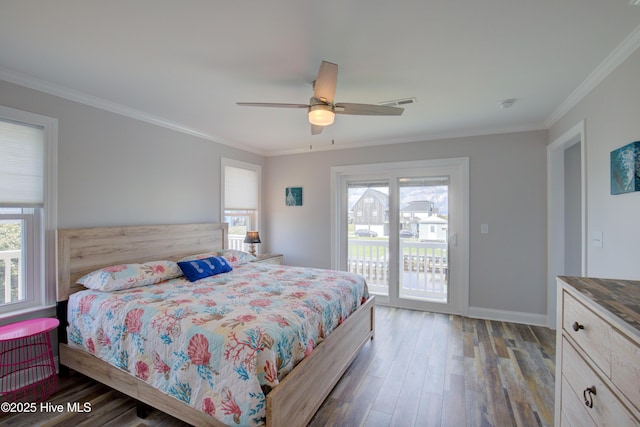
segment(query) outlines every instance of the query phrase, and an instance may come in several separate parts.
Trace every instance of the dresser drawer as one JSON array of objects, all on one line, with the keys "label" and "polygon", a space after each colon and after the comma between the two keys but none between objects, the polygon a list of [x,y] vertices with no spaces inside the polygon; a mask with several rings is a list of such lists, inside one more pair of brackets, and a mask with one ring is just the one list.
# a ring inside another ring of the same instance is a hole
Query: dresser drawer
[{"label": "dresser drawer", "polygon": [[[563,383],[562,398],[562,412],[567,411],[566,419],[570,417],[576,420],[584,420],[586,426],[590,423],[589,417],[598,425],[609,425],[618,427],[629,426],[637,427],[639,422],[626,407],[622,404],[611,390],[603,381],[589,366],[579,353],[567,339],[563,337],[562,342],[563,361],[562,366]],[[589,408],[585,403],[585,390],[591,387],[595,388],[595,394],[587,397],[594,404]],[[581,416],[577,409],[578,404],[583,408]],[[574,401],[567,403],[567,398]],[[564,390],[568,386],[571,390]]]},{"label": "dresser drawer", "polygon": [[563,317],[562,322],[564,333],[574,339],[577,344],[581,347],[583,354],[592,359],[609,378],[611,374],[611,337],[612,329],[610,325],[606,323],[592,311],[568,293],[564,291],[563,296]]},{"label": "dresser drawer", "polygon": [[560,427],[596,427],[596,423],[592,419],[585,409],[584,404],[581,400],[577,399],[573,390],[570,386],[566,378],[563,375],[562,380],[562,408]]},{"label": "dresser drawer", "polygon": [[634,405],[636,410],[640,410],[640,348],[637,343],[631,341],[614,329],[612,336],[612,348],[616,350],[613,352],[611,374],[611,379],[614,384],[629,400]]}]

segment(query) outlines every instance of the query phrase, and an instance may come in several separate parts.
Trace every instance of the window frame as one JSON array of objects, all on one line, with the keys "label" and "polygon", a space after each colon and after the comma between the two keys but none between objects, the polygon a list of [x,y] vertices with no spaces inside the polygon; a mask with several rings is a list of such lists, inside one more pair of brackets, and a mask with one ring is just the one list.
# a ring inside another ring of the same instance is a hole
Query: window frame
[{"label": "window frame", "polygon": [[57,171],[58,119],[12,108],[0,105],[0,120],[40,127],[43,129],[44,144],[43,207],[32,208],[35,214],[0,214],[1,219],[16,219],[25,220],[23,233],[24,279],[25,299],[20,302],[0,304],[0,319],[16,316],[48,308],[55,305],[56,298],[55,231],[57,227]]},{"label": "window frame", "polygon": [[[262,202],[262,166],[257,164],[221,157],[221,188],[220,195],[221,217],[223,222],[226,217],[250,217],[251,224],[247,227],[247,231],[258,231],[261,235],[261,226],[260,222],[261,218]],[[250,170],[256,173],[257,179],[257,198],[256,203],[257,209],[253,212],[249,209],[226,209],[225,200],[226,167],[240,168]],[[230,248],[233,242],[229,242]]]}]

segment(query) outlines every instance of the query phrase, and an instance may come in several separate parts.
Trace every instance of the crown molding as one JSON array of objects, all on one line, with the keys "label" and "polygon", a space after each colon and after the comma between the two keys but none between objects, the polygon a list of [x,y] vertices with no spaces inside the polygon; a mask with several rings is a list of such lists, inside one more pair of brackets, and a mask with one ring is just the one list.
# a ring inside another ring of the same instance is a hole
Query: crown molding
[{"label": "crown molding", "polygon": [[309,149],[305,148],[289,150],[275,150],[267,151],[244,145],[236,142],[228,141],[200,130],[157,116],[142,111],[109,101],[39,79],[35,77],[0,67],[0,79],[19,85],[121,115],[210,141],[222,144],[245,151],[265,156],[273,156],[306,153],[314,151],[368,147],[382,145],[457,138],[495,134],[541,130],[548,130],[583,99],[590,92],[632,54],[640,47],[640,26],[637,26],[616,48],[541,124],[533,124],[517,128],[505,129],[481,129],[412,137],[400,139],[359,142],[346,145],[311,145]]},{"label": "crown molding", "polygon": [[417,136],[394,139],[361,141],[345,145],[310,144],[310,148],[302,148],[279,150],[262,150],[235,142],[227,141],[202,131],[142,111],[93,96],[22,73],[16,72],[0,66],[0,79],[15,84],[72,101],[159,126],[202,139],[226,145],[238,149],[267,157],[274,156],[343,149],[359,148],[395,144],[408,143],[496,134],[532,131],[547,129],[541,124],[533,124],[519,127],[504,129],[478,129]]},{"label": "crown molding", "polygon": [[640,25],[634,29],[612,53],[571,93],[556,109],[545,121],[545,126],[548,130],[562,117],[574,107],[590,92],[601,82],[608,76],[623,62],[640,47]]},{"label": "crown molding", "polygon": [[395,139],[373,140],[361,141],[343,145],[341,144],[310,144],[309,148],[301,148],[269,151],[264,154],[266,157],[296,154],[301,154],[320,151],[326,151],[344,149],[367,148],[375,146],[391,145],[407,143],[416,143],[432,141],[474,137],[512,133],[518,133],[545,130],[544,131],[548,130],[543,123],[532,124],[509,128],[491,128],[475,129],[429,134]]},{"label": "crown molding", "polygon": [[13,71],[0,66],[0,79],[22,86],[72,101],[107,111],[137,120],[152,124],[202,139],[222,144],[246,151],[262,155],[266,155],[263,151],[259,151],[255,148],[231,142],[197,129],[157,116],[129,107],[116,103],[59,85],[48,82],[26,74]]}]

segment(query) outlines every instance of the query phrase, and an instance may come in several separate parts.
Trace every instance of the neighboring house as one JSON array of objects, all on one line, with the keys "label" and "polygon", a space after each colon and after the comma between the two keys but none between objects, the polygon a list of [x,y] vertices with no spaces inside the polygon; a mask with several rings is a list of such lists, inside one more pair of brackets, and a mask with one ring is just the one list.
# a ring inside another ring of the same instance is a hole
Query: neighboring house
[{"label": "neighboring house", "polygon": [[437,241],[446,242],[447,240],[448,220],[435,216],[431,216],[426,219],[419,221],[419,239],[422,241]]},{"label": "neighboring house", "polygon": [[435,206],[434,202],[426,200],[419,201],[410,201],[400,209],[401,221],[401,230],[409,230],[414,233],[419,233],[419,225],[422,220],[428,218],[437,214],[438,210]]},{"label": "neighboring house", "polygon": [[434,202],[426,200],[420,201],[411,201],[401,208],[401,212],[404,219],[410,220],[411,218],[416,217],[423,218],[427,216],[431,216],[437,214],[438,210],[435,206]]},{"label": "neighboring house", "polygon": [[[425,200],[408,202],[400,211],[401,219],[400,229],[416,233],[420,240],[439,241],[446,241],[448,220],[436,216],[438,210],[433,202]],[[368,188],[354,205],[352,210],[353,220],[355,224],[355,230],[364,229],[375,231],[379,235],[389,235],[389,199],[388,195],[378,190]]]},{"label": "neighboring house", "polygon": [[352,208],[354,219],[355,229],[367,229],[375,231],[379,235],[388,235],[389,223],[389,199],[388,195],[378,190],[368,188],[356,202]]}]

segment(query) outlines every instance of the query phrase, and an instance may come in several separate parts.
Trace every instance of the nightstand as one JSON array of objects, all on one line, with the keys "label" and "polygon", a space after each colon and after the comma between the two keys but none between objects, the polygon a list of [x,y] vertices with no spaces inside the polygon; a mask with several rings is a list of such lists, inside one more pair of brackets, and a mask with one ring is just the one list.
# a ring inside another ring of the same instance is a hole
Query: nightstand
[{"label": "nightstand", "polygon": [[266,264],[271,264],[282,265],[283,261],[283,255],[281,254],[258,254],[253,262],[261,263]]}]

